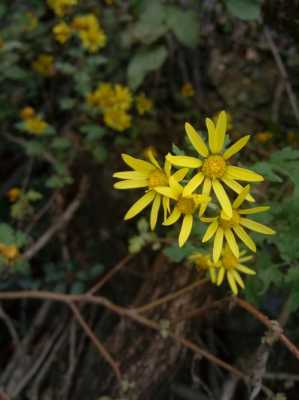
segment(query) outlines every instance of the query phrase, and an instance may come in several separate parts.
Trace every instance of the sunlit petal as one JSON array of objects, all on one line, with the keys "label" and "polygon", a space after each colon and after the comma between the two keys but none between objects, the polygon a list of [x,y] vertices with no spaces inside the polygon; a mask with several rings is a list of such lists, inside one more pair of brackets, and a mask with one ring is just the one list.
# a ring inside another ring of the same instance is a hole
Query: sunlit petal
[{"label": "sunlit petal", "polygon": [[234,295],[237,295],[238,294],[238,290],[235,280],[234,276],[230,270],[228,270],[227,273],[227,279],[230,287]]},{"label": "sunlit petal", "polygon": [[146,172],[148,173],[156,169],[156,167],[150,163],[146,161],[135,158],[127,154],[122,154],[122,157],[125,163],[135,170],[142,172]]},{"label": "sunlit petal", "polygon": [[132,205],[130,209],[127,212],[124,218],[126,220],[130,219],[134,217],[138,214],[151,203],[156,195],[157,194],[153,191],[149,191]]},{"label": "sunlit petal", "polygon": [[193,215],[189,214],[188,214],[184,216],[184,217],[179,236],[179,247],[182,247],[185,243],[189,237],[191,233],[193,222]]},{"label": "sunlit petal", "polygon": [[225,135],[227,127],[227,116],[225,111],[221,111],[218,116],[216,125],[215,134],[215,138],[216,144],[215,153],[219,153],[223,150]]},{"label": "sunlit petal", "polygon": [[232,207],[229,199],[222,185],[219,180],[216,179],[212,181],[212,186],[215,194],[220,204],[226,215],[230,218],[232,217]]},{"label": "sunlit petal", "polygon": [[157,222],[159,210],[161,203],[161,195],[157,194],[156,195],[152,204],[152,206],[150,216],[150,226],[151,230],[154,230],[155,227]]},{"label": "sunlit petal", "polygon": [[264,212],[269,210],[271,208],[268,206],[258,206],[260,207],[255,207],[247,209],[239,209],[238,212],[240,214],[248,215],[253,214]]},{"label": "sunlit petal", "polygon": [[208,156],[209,152],[207,147],[205,143],[201,137],[196,131],[191,124],[187,123],[185,123],[185,129],[188,137],[190,141],[195,149],[201,156],[206,157]]},{"label": "sunlit petal", "polygon": [[202,239],[202,240],[203,243],[207,242],[210,238],[212,238],[217,230],[217,229],[219,225],[217,220],[214,220],[208,227]]},{"label": "sunlit petal", "polygon": [[141,179],[137,180],[125,180],[114,183],[113,187],[116,189],[130,189],[147,187],[148,186],[148,182],[147,179]]},{"label": "sunlit petal", "polygon": [[192,178],[184,188],[183,193],[184,197],[185,196],[192,194],[202,182],[204,179],[204,175],[200,172],[199,172]]},{"label": "sunlit petal", "polygon": [[247,196],[250,191],[250,185],[247,185],[240,193],[234,201],[233,204],[233,208],[236,209],[240,207],[241,205],[245,200]]},{"label": "sunlit petal", "polygon": [[217,151],[216,133],[216,129],[214,123],[211,119],[207,118],[206,119],[206,124],[208,132],[209,143],[209,147],[210,147],[212,153],[216,153]]},{"label": "sunlit petal", "polygon": [[226,176],[232,179],[235,179],[243,181],[252,182],[260,182],[264,180],[263,176],[252,171],[244,168],[228,165],[226,171]]},{"label": "sunlit petal", "polygon": [[234,235],[231,230],[232,229],[225,229],[224,232],[225,237],[230,249],[235,256],[236,257],[238,258],[239,256],[239,248],[234,236]]},{"label": "sunlit petal", "polygon": [[170,154],[167,154],[166,158],[171,164],[182,167],[193,168],[198,168],[202,165],[202,161],[197,158],[188,156],[174,156]]},{"label": "sunlit petal", "polygon": [[222,228],[219,227],[216,232],[216,234],[214,238],[213,253],[213,258],[214,262],[217,262],[219,260],[223,245],[223,241],[224,233],[222,229]]},{"label": "sunlit petal", "polygon": [[[226,175],[225,176],[221,178],[222,182],[224,183],[231,189],[235,192],[239,194],[244,188],[243,186],[234,180],[229,178],[228,179]],[[255,200],[249,193],[246,198],[247,201],[251,202],[255,202]]]},{"label": "sunlit petal", "polygon": [[228,159],[241,150],[248,142],[250,138],[250,135],[248,135],[243,137],[229,147],[225,151],[223,155],[224,159]]},{"label": "sunlit petal", "polygon": [[181,215],[181,212],[175,207],[170,215],[163,223],[163,225],[168,226],[174,224],[176,222],[177,222]]},{"label": "sunlit petal", "polygon": [[268,235],[272,235],[275,234],[275,231],[265,225],[249,219],[245,218],[241,218],[240,220],[240,224],[251,230],[256,231],[256,232]]},{"label": "sunlit petal", "polygon": [[235,233],[242,241],[251,251],[256,252],[256,246],[254,242],[244,229],[239,225],[233,227],[233,230]]},{"label": "sunlit petal", "polygon": [[134,180],[145,179],[148,177],[148,174],[137,171],[123,171],[121,172],[117,172],[113,174],[114,179],[115,178],[122,179]]}]

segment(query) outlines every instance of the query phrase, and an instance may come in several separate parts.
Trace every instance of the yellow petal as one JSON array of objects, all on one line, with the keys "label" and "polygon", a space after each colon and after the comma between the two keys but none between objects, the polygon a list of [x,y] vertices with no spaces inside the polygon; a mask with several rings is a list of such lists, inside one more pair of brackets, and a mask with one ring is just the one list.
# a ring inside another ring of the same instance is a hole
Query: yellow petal
[{"label": "yellow petal", "polygon": [[216,262],[219,260],[222,251],[223,243],[223,239],[224,233],[222,229],[223,228],[218,228],[216,232],[216,234],[214,238],[213,253],[213,261]]},{"label": "yellow petal", "polygon": [[171,164],[165,157],[164,166],[164,170],[166,174],[167,177],[169,177],[171,173]]},{"label": "yellow petal", "polygon": [[126,220],[130,219],[134,217],[138,214],[151,203],[156,195],[157,194],[153,191],[149,191],[132,205],[130,209],[127,212],[124,218]]},{"label": "yellow petal", "polygon": [[211,119],[207,118],[206,119],[206,124],[208,132],[209,144],[210,149],[212,153],[216,153],[217,145],[216,138],[216,134],[214,122]]},{"label": "yellow petal", "polygon": [[214,220],[209,226],[206,231],[202,239],[203,244],[204,243],[208,241],[211,237],[213,237],[219,225],[217,220]]},{"label": "yellow petal", "polygon": [[209,152],[207,147],[200,135],[198,134],[191,124],[187,123],[185,123],[185,129],[188,137],[190,141],[195,149],[201,156],[206,157],[208,156]]},{"label": "yellow petal", "polygon": [[181,215],[181,212],[175,207],[170,215],[163,223],[163,225],[168,226],[174,224],[176,222],[177,222]]},{"label": "yellow petal", "polygon": [[233,226],[233,230],[236,234],[248,248],[254,252],[256,252],[256,246],[254,242],[244,229],[239,225],[238,225],[234,227]]},{"label": "yellow petal", "polygon": [[228,159],[241,150],[248,142],[250,138],[250,135],[246,135],[248,136],[245,136],[240,139],[232,145],[224,152],[223,157],[226,161]]},{"label": "yellow petal", "polygon": [[[226,177],[225,175],[224,177],[220,179],[231,189],[235,192],[239,194],[244,188],[244,187],[234,180]],[[251,202],[255,202],[255,200],[249,193],[246,198],[247,201]]]},{"label": "yellow petal", "polygon": [[239,258],[239,248],[235,239],[234,235],[231,230],[232,229],[225,229],[224,232],[225,237],[230,249],[235,256],[235,257]]},{"label": "yellow petal", "polygon": [[157,168],[150,163],[146,161],[138,159],[126,154],[122,154],[122,157],[125,163],[135,170],[142,172],[149,173],[156,169]]},{"label": "yellow petal", "polygon": [[147,154],[150,161],[153,165],[157,167],[157,169],[161,169],[161,168],[159,164],[152,151],[152,149],[149,149]]},{"label": "yellow petal", "polygon": [[215,194],[220,204],[226,215],[230,218],[232,217],[232,207],[229,199],[222,185],[219,180],[216,179],[212,181],[212,186]]},{"label": "yellow petal", "polygon": [[233,269],[232,271],[233,277],[234,275],[235,280],[239,285],[242,288],[246,287],[245,286],[244,282],[242,278],[237,270]]},{"label": "yellow petal", "polygon": [[154,230],[157,222],[159,210],[161,203],[161,196],[158,194],[157,193],[152,204],[152,206],[150,216],[150,226],[151,230]]},{"label": "yellow petal", "polygon": [[238,293],[238,289],[233,275],[231,271],[229,269],[227,272],[227,279],[230,287],[234,295],[237,295]]},{"label": "yellow petal", "polygon": [[162,196],[162,203],[163,205],[164,219],[163,218],[164,222],[167,218],[167,214],[170,212],[169,199],[169,198]]},{"label": "yellow petal", "polygon": [[153,189],[156,191],[156,192],[174,200],[177,200],[178,196],[176,191],[169,187],[163,186],[158,186]]},{"label": "yellow petal", "polygon": [[225,269],[222,267],[221,267],[218,273],[217,280],[217,284],[219,287],[222,283],[225,275]]},{"label": "yellow petal", "polygon": [[240,264],[235,268],[238,270],[249,275],[255,275],[256,273],[255,271],[245,266],[245,265]]},{"label": "yellow petal", "polygon": [[204,175],[200,172],[199,172],[192,178],[184,188],[183,192],[183,196],[186,196],[192,194],[202,182],[204,179]]},{"label": "yellow petal", "polygon": [[166,158],[171,164],[182,167],[193,168],[198,168],[202,165],[202,161],[197,158],[188,156],[174,156],[170,154],[167,154]]},{"label": "yellow petal", "polygon": [[148,182],[147,179],[142,179],[144,180],[139,179],[141,180],[125,180],[117,182],[112,186],[116,189],[126,189],[141,188],[146,187],[148,186]]},{"label": "yellow petal", "polygon": [[189,214],[188,214],[184,216],[184,217],[179,236],[179,247],[182,247],[185,243],[189,237],[192,229],[193,221],[193,215]]},{"label": "yellow petal", "polygon": [[264,234],[268,235],[272,235],[275,234],[275,231],[265,225],[249,219],[245,218],[241,218],[240,220],[240,224],[251,230]]},{"label": "yellow petal", "polygon": [[216,283],[216,272],[214,267],[212,266],[210,267],[209,268],[210,278],[212,283]]},{"label": "yellow petal", "polygon": [[205,223],[210,223],[214,221],[218,220],[218,217],[201,217],[200,220]]},{"label": "yellow petal", "polygon": [[243,168],[235,166],[230,166],[229,164],[226,169],[226,176],[232,179],[235,179],[243,181],[252,182],[260,182],[264,180],[263,176],[260,175],[250,170]]},{"label": "yellow petal", "polygon": [[171,176],[178,182],[179,182],[184,179],[187,174],[189,170],[188,168],[182,168],[178,170]]},{"label": "yellow petal", "polygon": [[254,207],[249,209],[239,209],[238,212],[240,214],[245,214],[249,215],[250,214],[254,214],[264,212],[269,210],[271,208],[268,206],[262,206],[258,207]]},{"label": "yellow petal", "polygon": [[227,116],[225,111],[221,111],[218,117],[216,125],[215,134],[215,138],[216,144],[215,153],[219,153],[223,150],[225,135],[227,127]]},{"label": "yellow petal", "polygon": [[[211,190],[212,184],[211,179],[207,178],[205,178],[203,185],[203,189],[202,194],[204,194],[209,195]],[[200,206],[199,214],[201,217],[204,213],[208,205],[208,203],[205,203]]]},{"label": "yellow petal", "polygon": [[183,187],[172,175],[169,179],[169,185],[173,191],[175,191],[178,197],[183,191]]},{"label": "yellow petal", "polygon": [[131,180],[146,179],[148,175],[138,171],[123,171],[121,172],[117,172],[113,174],[113,177],[121,179],[127,179]]},{"label": "yellow petal", "polygon": [[238,209],[245,200],[247,196],[250,191],[250,185],[247,185],[241,192],[234,201],[233,203],[233,207],[234,209]]}]

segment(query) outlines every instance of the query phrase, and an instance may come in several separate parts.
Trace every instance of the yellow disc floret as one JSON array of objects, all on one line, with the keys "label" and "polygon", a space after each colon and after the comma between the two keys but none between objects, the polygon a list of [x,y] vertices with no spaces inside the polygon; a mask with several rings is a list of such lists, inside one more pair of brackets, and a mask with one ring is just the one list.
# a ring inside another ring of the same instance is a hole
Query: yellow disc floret
[{"label": "yellow disc floret", "polygon": [[149,175],[148,180],[148,184],[149,188],[154,188],[160,186],[167,186],[168,184],[168,179],[165,173],[158,169],[156,169]]},{"label": "yellow disc floret", "polygon": [[193,214],[196,208],[196,206],[195,202],[193,198],[189,198],[181,196],[178,200],[176,205],[179,211],[183,214]]},{"label": "yellow disc floret", "polygon": [[204,162],[202,167],[202,171],[204,175],[210,178],[220,178],[224,175],[226,168],[226,163],[223,157],[219,155],[210,155]]},{"label": "yellow disc floret", "polygon": [[219,221],[221,228],[226,229],[230,229],[240,224],[240,217],[238,212],[235,210],[233,210],[232,215],[233,216],[229,219],[226,219],[222,217],[224,216],[220,216]]}]

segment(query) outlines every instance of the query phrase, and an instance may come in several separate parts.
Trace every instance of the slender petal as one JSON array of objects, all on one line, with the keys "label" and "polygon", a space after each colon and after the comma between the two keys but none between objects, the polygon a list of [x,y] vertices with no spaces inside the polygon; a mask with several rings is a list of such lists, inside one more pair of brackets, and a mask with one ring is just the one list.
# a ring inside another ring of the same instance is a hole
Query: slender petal
[{"label": "slender petal", "polygon": [[275,234],[275,231],[268,227],[263,224],[257,222],[246,218],[241,218],[240,220],[240,224],[251,230],[264,234],[268,235],[272,235]]},{"label": "slender petal", "polygon": [[157,168],[150,163],[146,161],[138,159],[126,154],[122,154],[122,157],[125,163],[135,170],[142,172],[146,172],[147,173],[151,172]]},{"label": "slender petal", "polygon": [[189,170],[188,168],[182,168],[178,170],[171,176],[175,179],[175,180],[179,182],[184,179],[187,174]]},{"label": "slender petal", "polygon": [[202,161],[197,158],[188,156],[174,156],[170,154],[167,154],[166,158],[171,164],[182,167],[193,168],[198,168],[202,165]]},{"label": "slender petal", "polygon": [[247,185],[237,197],[234,201],[233,203],[233,207],[234,209],[238,209],[245,200],[247,196],[250,191],[250,185]]},{"label": "slender petal", "polygon": [[234,274],[233,276],[232,271],[228,270],[227,273],[227,279],[230,287],[234,295],[237,295],[238,293],[238,289],[235,281]]},{"label": "slender petal", "polygon": [[233,231],[232,233],[231,229],[225,229],[224,232],[225,237],[228,244],[230,248],[230,249],[235,256],[235,257],[239,258],[239,248],[234,236]]},{"label": "slender petal", "polygon": [[164,166],[164,170],[166,174],[167,177],[169,177],[171,173],[171,164],[165,157]]},{"label": "slender petal", "polygon": [[252,182],[260,182],[264,180],[263,176],[260,175],[250,170],[244,168],[228,165],[226,171],[226,176],[232,179],[235,179],[243,181]]},{"label": "slender petal", "polygon": [[214,236],[215,232],[216,232],[219,225],[217,220],[214,220],[208,227],[202,239],[202,240],[203,243],[207,242],[210,238]]},{"label": "slender petal", "polygon": [[161,203],[161,195],[157,194],[156,195],[152,204],[152,206],[150,216],[150,226],[151,230],[154,230],[157,222],[158,216],[159,211]]},{"label": "slender petal", "polygon": [[154,155],[151,149],[149,149],[148,153],[148,157],[150,161],[157,169],[161,169],[161,168],[158,161],[157,160]]},{"label": "slender petal", "polygon": [[144,180],[139,179],[141,180],[125,180],[114,183],[113,187],[116,189],[126,189],[141,188],[146,187],[148,186],[148,182],[147,179],[142,179]]},{"label": "slender petal", "polygon": [[162,196],[163,211],[164,215],[163,221],[165,221],[167,218],[167,214],[170,212],[169,199],[168,197]]},{"label": "slender petal", "polygon": [[235,269],[232,270],[233,277],[234,275],[235,280],[239,285],[242,288],[246,287],[245,286],[244,282],[241,276],[237,270]]},{"label": "slender petal", "polygon": [[[231,189],[235,192],[239,194],[244,188],[244,187],[234,180],[229,178],[228,179],[226,175],[225,176],[221,178],[222,182],[224,183]],[[251,202],[255,202],[255,200],[249,193],[246,198],[247,201]]]},{"label": "slender petal", "polygon": [[175,207],[170,215],[163,223],[163,225],[168,226],[174,224],[176,222],[177,222],[181,215],[181,212]]},{"label": "slender petal", "polygon": [[248,135],[243,137],[229,147],[225,151],[223,155],[224,159],[226,160],[230,158],[235,154],[239,152],[248,142],[250,138],[250,135]]},{"label": "slender petal", "polygon": [[214,238],[213,253],[213,258],[214,262],[216,262],[218,261],[222,250],[223,244],[223,240],[224,234],[223,229],[219,227],[216,232],[216,234]]},{"label": "slender petal", "polygon": [[157,194],[153,191],[149,191],[132,205],[130,209],[127,212],[124,218],[126,220],[130,219],[134,217],[138,214],[151,203],[156,195]]},{"label": "slender petal", "polygon": [[[209,195],[211,190],[212,184],[211,179],[207,178],[205,178],[203,185],[203,189],[202,194],[204,194]],[[208,203],[204,203],[200,206],[199,215],[201,216],[203,215],[208,205]]]},{"label": "slender petal", "polygon": [[232,217],[232,207],[229,199],[222,185],[219,180],[215,179],[212,182],[212,186],[215,194],[220,204],[226,215],[230,218]]},{"label": "slender petal", "polygon": [[189,237],[192,229],[193,221],[193,215],[189,214],[188,214],[184,216],[184,217],[179,236],[179,247],[182,247],[185,243]]},{"label": "slender petal", "polygon": [[212,153],[216,153],[217,151],[216,132],[215,126],[213,121],[211,119],[207,118],[206,119],[206,124],[208,132],[209,144],[210,149]]},{"label": "slender petal", "polygon": [[186,196],[192,194],[202,182],[204,179],[204,175],[200,172],[199,172],[192,178],[184,188],[183,192],[183,196]]},{"label": "slender petal", "polygon": [[233,230],[236,234],[248,248],[254,252],[256,252],[256,246],[254,242],[244,229],[239,225],[238,225],[234,227],[233,226]]},{"label": "slender petal", "polygon": [[190,141],[195,149],[201,156],[206,157],[209,155],[209,152],[207,147],[205,143],[201,137],[196,131],[191,124],[187,123],[185,123],[185,129],[188,137]]},{"label": "slender petal", "polygon": [[215,153],[219,153],[223,150],[224,144],[225,135],[227,127],[227,116],[225,111],[221,111],[218,117],[216,125],[215,134],[215,138],[216,144]]},{"label": "slender petal", "polygon": [[239,209],[237,213],[246,215],[245,214],[249,215],[250,214],[254,214],[264,212],[270,209],[270,207],[268,206],[262,206],[258,207],[254,207],[249,209]]},{"label": "slender petal", "polygon": [[169,179],[169,185],[173,191],[175,191],[178,197],[183,191],[183,187],[172,175]]},{"label": "slender petal", "polygon": [[216,283],[216,272],[214,267],[212,265],[209,269],[210,277],[212,283]]},{"label": "slender petal", "polygon": [[117,172],[113,174],[113,177],[121,179],[133,179],[131,180],[146,179],[148,176],[149,175],[138,171],[124,171],[120,172]]},{"label": "slender petal", "polygon": [[221,267],[218,273],[217,280],[217,284],[219,287],[222,283],[225,275],[225,269],[222,267]]},{"label": "slender petal", "polygon": [[214,221],[218,220],[218,217],[201,217],[200,220],[205,223],[210,223]]},{"label": "slender petal", "polygon": [[174,200],[177,200],[178,198],[177,192],[173,189],[169,187],[163,186],[156,186],[154,190],[158,193],[163,195]]},{"label": "slender petal", "polygon": [[256,273],[255,271],[249,268],[242,264],[240,264],[235,268],[238,270],[244,273],[251,275],[255,275]]}]

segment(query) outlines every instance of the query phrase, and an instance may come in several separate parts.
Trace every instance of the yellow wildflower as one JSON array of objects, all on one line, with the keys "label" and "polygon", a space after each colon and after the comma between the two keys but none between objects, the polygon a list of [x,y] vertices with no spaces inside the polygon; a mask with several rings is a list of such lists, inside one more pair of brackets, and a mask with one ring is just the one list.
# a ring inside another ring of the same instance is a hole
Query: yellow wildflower
[{"label": "yellow wildflower", "polygon": [[[132,171],[126,171],[114,173],[113,176],[122,180],[114,184],[114,189],[123,189],[146,188],[146,193],[134,203],[125,215],[124,219],[127,220],[133,218],[146,208],[150,204],[152,203],[150,218],[150,226],[152,230],[155,228],[157,222],[159,210],[162,202],[164,211],[164,220],[169,208],[169,198],[164,196],[157,192],[157,187],[163,186],[167,186],[171,177],[171,164],[165,159],[164,168],[162,169],[154,155],[149,153],[150,162],[132,157],[126,154],[122,154],[122,158],[127,165],[133,169]],[[183,180],[189,169],[183,168],[172,174],[172,179],[178,181]]]},{"label": "yellow wildflower", "polygon": [[70,26],[64,22],[60,22],[53,27],[53,33],[55,37],[55,38],[59,43],[63,44],[68,41],[72,33]]},{"label": "yellow wildflower", "polygon": [[212,283],[216,283],[216,269],[218,266],[212,260],[209,254],[205,254],[201,252],[195,252],[190,257],[189,255],[188,260],[195,264],[196,267],[199,272],[204,271],[209,271],[209,275]]},{"label": "yellow wildflower", "polygon": [[126,111],[131,108],[132,100],[132,95],[129,89],[126,87],[120,84],[116,84],[114,88],[114,107],[115,107],[120,110]]},{"label": "yellow wildflower", "polygon": [[21,195],[22,191],[21,189],[17,187],[12,187],[6,194],[6,195],[10,202],[14,202],[18,200]]},{"label": "yellow wildflower", "polygon": [[8,262],[12,262],[20,255],[18,247],[15,245],[7,245],[3,243],[0,243],[0,253]]},{"label": "yellow wildflower", "polygon": [[264,131],[266,132],[260,132],[255,135],[255,139],[260,143],[266,143],[270,141],[274,135],[270,132]]},{"label": "yellow wildflower", "polygon": [[136,107],[139,114],[140,115],[142,115],[146,113],[147,112],[151,111],[153,107],[153,103],[151,99],[147,97],[144,93],[142,93],[136,97]]},{"label": "yellow wildflower", "polygon": [[26,31],[30,32],[35,30],[37,27],[39,22],[37,17],[31,12],[27,12],[25,13],[26,19],[26,28],[25,26]]},{"label": "yellow wildflower", "polygon": [[56,15],[62,17],[69,12],[72,7],[78,4],[78,0],[47,0],[48,5],[53,11]]},{"label": "yellow wildflower", "polygon": [[161,187],[161,185],[155,189],[156,191],[164,196],[169,198],[175,200],[176,204],[173,210],[168,218],[164,221],[163,225],[169,226],[177,222],[182,215],[183,219],[179,236],[178,241],[179,246],[182,247],[190,236],[192,230],[194,214],[201,203],[207,203],[210,201],[210,197],[206,195],[192,194],[184,195],[184,187],[173,178],[171,176],[169,179],[169,187]]},{"label": "yellow wildflower", "polygon": [[82,46],[89,51],[93,53],[97,51],[101,48],[105,46],[107,41],[107,37],[101,27],[98,20],[94,14],[87,14],[87,15],[75,17],[72,23],[72,28],[77,31],[82,42]]},{"label": "yellow wildflower", "polygon": [[87,99],[87,103],[91,106],[97,107],[104,111],[110,112],[115,111],[122,112],[121,115],[125,114],[124,112],[130,109],[132,102],[132,95],[129,89],[121,84],[117,84],[113,86],[108,83],[101,83],[95,91],[88,94]]},{"label": "yellow wildflower", "polygon": [[[203,194],[209,194],[212,188],[222,208],[230,219],[232,216],[232,206],[228,196],[223,186],[223,183],[239,194],[244,188],[236,181],[259,182],[265,179],[260,175],[247,169],[231,165],[228,161],[231,157],[242,149],[247,143],[250,137],[249,135],[245,136],[225,150],[224,147],[227,119],[226,113],[222,110],[215,126],[212,120],[208,118],[206,119],[209,141],[209,149],[200,135],[196,131],[189,122],[185,124],[185,129],[188,137],[191,143],[203,160],[196,157],[167,155],[168,161],[177,166],[199,169],[198,171],[184,188],[183,194],[186,196],[192,194],[203,182]],[[199,212],[203,214],[205,207],[204,205]],[[255,201],[249,194],[248,200]]]},{"label": "yellow wildflower", "polygon": [[184,83],[181,88],[181,95],[184,97],[193,97],[195,95],[195,91],[192,84],[189,82],[185,83]]},{"label": "yellow wildflower", "polygon": [[116,108],[110,108],[112,109],[107,109],[104,113],[104,121],[107,126],[118,131],[123,131],[127,129],[131,126],[131,116],[124,111],[121,110]]},{"label": "yellow wildflower", "polygon": [[33,69],[37,71],[40,74],[44,76],[49,76],[53,75],[55,71],[54,66],[54,60],[53,56],[46,54],[42,54],[38,56],[38,57],[32,64]]},{"label": "yellow wildflower", "polygon": [[250,186],[248,184],[233,202],[232,215],[230,218],[223,210],[219,216],[210,218],[202,217],[201,221],[210,224],[203,237],[202,242],[206,242],[214,236],[213,253],[213,258],[214,262],[218,261],[222,251],[224,239],[237,259],[239,256],[239,247],[236,240],[235,235],[252,251],[256,253],[256,246],[254,242],[247,233],[244,228],[267,235],[271,235],[275,234],[275,231],[265,225],[244,217],[244,216],[268,211],[269,207],[263,206],[245,209],[240,209],[240,207],[245,200],[250,190]]},{"label": "yellow wildflower", "polygon": [[238,287],[245,288],[244,282],[240,274],[240,272],[250,275],[254,275],[257,273],[243,264],[245,262],[252,259],[252,256],[246,256],[246,252],[241,252],[240,257],[234,255],[229,247],[225,246],[222,252],[222,256],[218,264],[219,268],[217,278],[217,285],[220,286],[223,282],[226,275],[226,277],[232,292],[234,295],[238,295]]},{"label": "yellow wildflower", "polygon": [[35,112],[33,108],[29,106],[27,106],[23,108],[20,112],[20,117],[24,120],[26,120],[32,118],[35,114]]},{"label": "yellow wildflower", "polygon": [[34,117],[27,119],[24,124],[25,130],[29,132],[30,133],[38,135],[42,134],[48,128],[48,124],[39,116],[34,116]]},{"label": "yellow wildflower", "polygon": [[[232,117],[231,113],[230,113],[226,111],[225,110],[227,122],[227,129],[228,131],[232,129]],[[219,112],[215,114],[212,119],[215,125],[217,124],[217,121],[220,115],[220,112]]]}]

